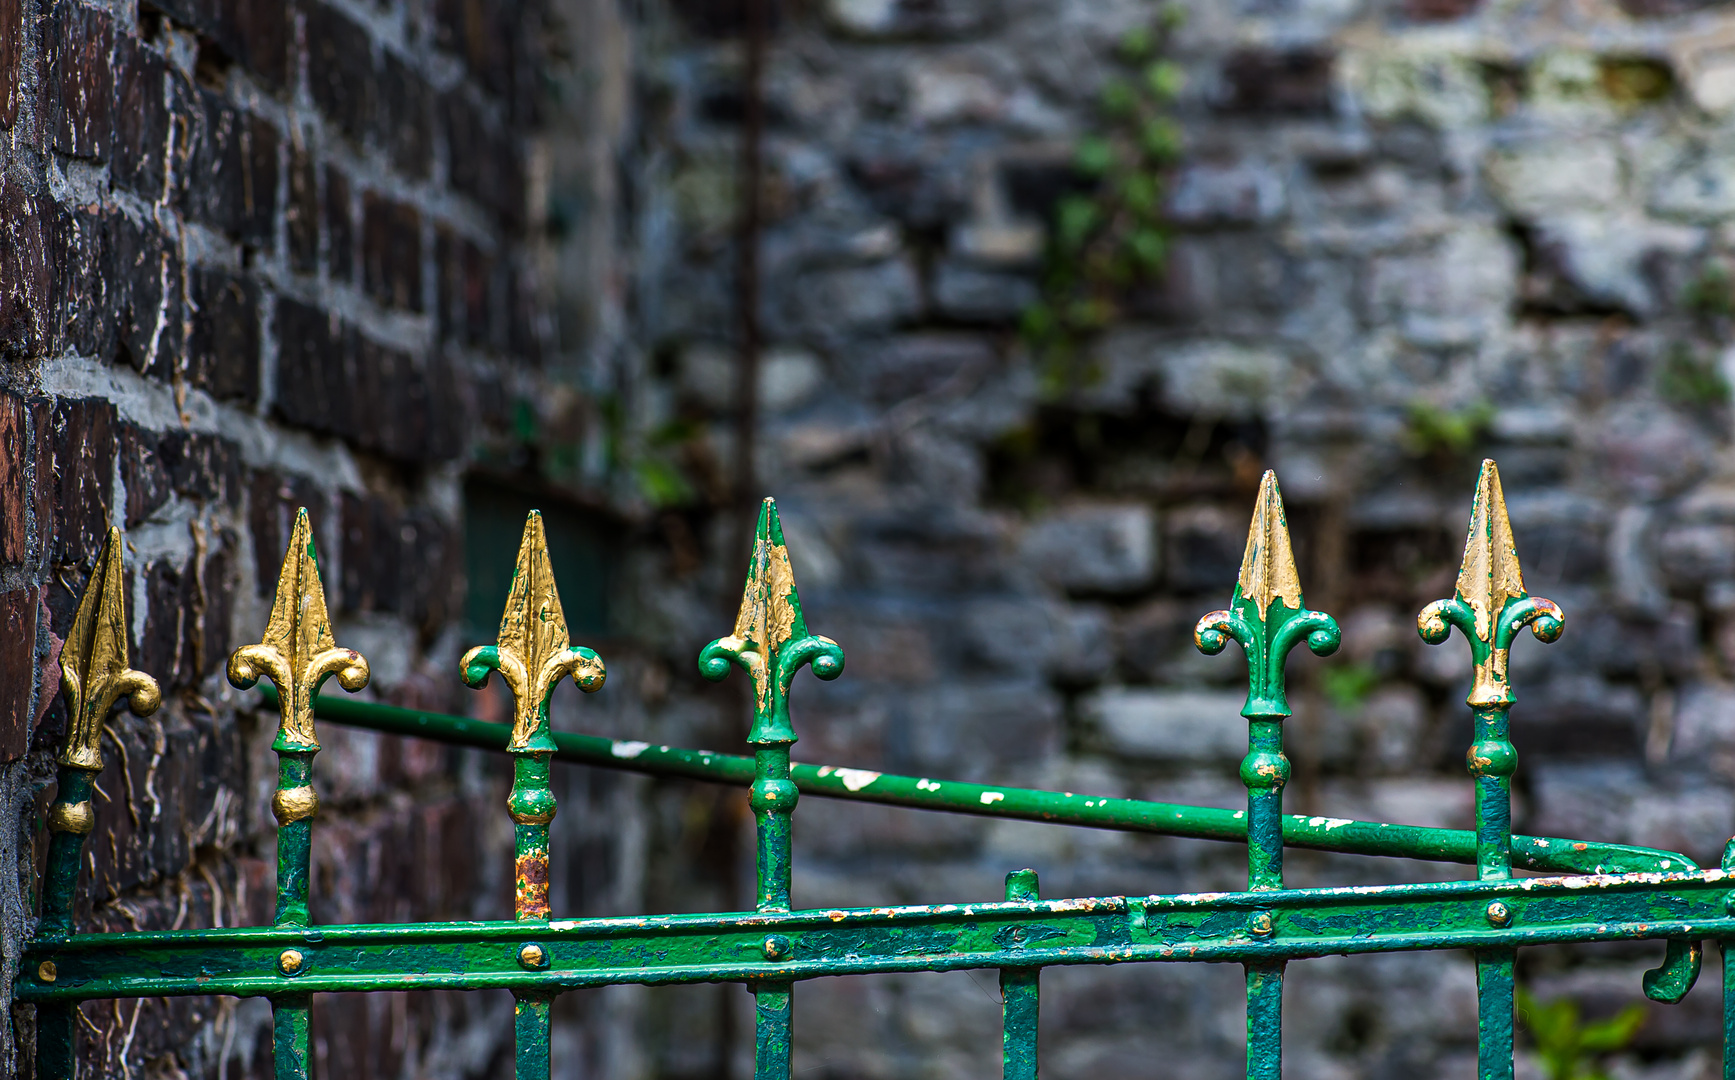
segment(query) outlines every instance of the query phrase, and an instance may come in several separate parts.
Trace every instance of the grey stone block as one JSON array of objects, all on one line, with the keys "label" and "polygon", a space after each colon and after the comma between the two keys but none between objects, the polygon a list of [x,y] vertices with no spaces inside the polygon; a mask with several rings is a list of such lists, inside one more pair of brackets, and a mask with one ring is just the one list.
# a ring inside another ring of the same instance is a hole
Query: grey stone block
[{"label": "grey stone block", "polygon": [[1157,570],[1156,517],[1150,506],[1140,504],[1088,504],[1062,508],[1033,523],[1025,533],[1019,550],[1031,572],[1060,588],[1083,592],[1121,593],[1139,590],[1151,583]]}]

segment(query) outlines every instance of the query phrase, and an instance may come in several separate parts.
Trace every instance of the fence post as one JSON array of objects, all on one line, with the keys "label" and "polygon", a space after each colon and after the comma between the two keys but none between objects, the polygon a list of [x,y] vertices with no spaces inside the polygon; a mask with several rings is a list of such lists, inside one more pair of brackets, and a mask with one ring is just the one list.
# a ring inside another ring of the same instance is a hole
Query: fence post
[{"label": "fence post", "polygon": [[[753,551],[733,632],[706,645],[699,657],[699,672],[711,682],[725,678],[732,664],[747,673],[753,683],[754,715],[747,742],[755,748],[755,777],[749,794],[757,831],[757,911],[787,913],[790,909],[792,815],[799,792],[790,777],[790,748],[797,739],[789,717],[788,696],[791,681],[801,666],[811,664],[815,676],[829,681],[842,673],[845,657],[835,641],[809,633],[792,574],[788,552],[774,500],[766,498],[761,506]],[[756,1000],[755,1073],[757,1080],[788,1080],[792,1040],[792,981],[772,975],[749,984]],[[788,941],[774,934],[764,940],[764,959],[773,966],[795,959]]]},{"label": "fence post", "polygon": [[[261,677],[271,678],[278,690],[280,725],[272,746],[279,759],[279,777],[271,808],[278,823],[275,926],[303,927],[309,924],[308,898],[312,819],[318,810],[318,797],[311,784],[312,761],[319,748],[314,725],[313,700],[325,680],[334,674],[346,691],[359,691],[369,680],[368,662],[356,651],[337,647],[331,628],[307,509],[298,508],[276,589],[273,606],[261,641],[237,649],[230,657],[227,673],[231,685],[244,690],[253,687]],[[310,996],[291,992],[273,997],[276,1080],[300,1080],[308,1075]],[[277,962],[278,973],[288,980],[305,973],[310,959],[297,949],[285,949]]]},{"label": "fence post", "polygon": [[[1040,968],[1003,968],[999,974],[1003,1003],[1003,1080],[1038,1080],[1038,1040]],[[1021,869],[1007,875],[1005,899],[1009,901],[1036,901],[1039,896],[1038,874],[1032,869]]]},{"label": "fence post", "polygon": [[[90,797],[103,765],[100,745],[109,711],[124,696],[137,715],[149,715],[161,706],[161,692],[154,678],[129,667],[121,533],[113,526],[81,599],[60,656],[61,684],[67,707],[68,729],[58,757],[57,795],[46,817],[51,837],[45,875],[38,940],[63,940],[73,934],[73,914],[85,840],[96,824]],[[72,1080],[76,1069],[76,1004],[44,1004],[37,1009],[37,1061],[40,1080]],[[45,962],[35,975],[50,982],[54,974],[52,962]]]},{"label": "fence post", "polygon": [[[1527,624],[1540,642],[1556,641],[1563,630],[1564,615],[1553,601],[1528,596],[1524,586],[1498,471],[1493,460],[1482,461],[1464,554],[1453,599],[1431,602],[1418,616],[1418,631],[1429,644],[1441,644],[1456,626],[1469,642],[1474,666],[1473,685],[1467,701],[1474,714],[1475,740],[1466,755],[1467,769],[1476,781],[1476,832],[1478,877],[1486,882],[1510,879],[1512,842],[1510,787],[1518,756],[1509,736],[1509,710],[1514,700],[1508,679],[1508,649]],[[1502,948],[1477,952],[1479,1073],[1481,1080],[1510,1080],[1513,1074],[1514,949]],[[1508,906],[1495,901],[1488,906],[1488,925],[1502,929],[1511,922]]]},{"label": "fence post", "polygon": [[[1249,691],[1242,714],[1249,722],[1248,751],[1239,774],[1248,791],[1248,887],[1252,892],[1282,889],[1282,792],[1291,770],[1283,748],[1282,720],[1292,714],[1286,698],[1285,664],[1289,651],[1304,640],[1315,655],[1328,656],[1337,649],[1342,634],[1332,616],[1305,608],[1276,474],[1268,470],[1262,478],[1239,577],[1229,608],[1205,614],[1194,630],[1197,647],[1210,656],[1222,651],[1231,637],[1242,645],[1249,671]],[[1282,960],[1246,963],[1247,1011],[1247,1075],[1250,1080],[1278,1080],[1281,1073]],[[1259,911],[1252,914],[1247,932],[1257,940],[1273,941],[1278,931],[1271,911]]]},{"label": "fence post", "polygon": [[[514,726],[506,749],[514,759],[514,783],[507,801],[515,840],[515,917],[530,929],[549,920],[549,827],[558,807],[550,785],[550,763],[555,747],[549,727],[548,701],[559,680],[569,676],[582,691],[594,692],[604,684],[607,671],[595,651],[571,644],[551,564],[543,519],[539,511],[529,512],[495,646],[474,646],[460,660],[464,683],[480,690],[497,671],[514,697]],[[540,989],[515,990],[515,1065],[517,1080],[547,1080],[551,1072],[549,1029],[554,992]],[[515,962],[529,970],[545,969],[550,962],[547,947],[529,938],[517,947]]]}]

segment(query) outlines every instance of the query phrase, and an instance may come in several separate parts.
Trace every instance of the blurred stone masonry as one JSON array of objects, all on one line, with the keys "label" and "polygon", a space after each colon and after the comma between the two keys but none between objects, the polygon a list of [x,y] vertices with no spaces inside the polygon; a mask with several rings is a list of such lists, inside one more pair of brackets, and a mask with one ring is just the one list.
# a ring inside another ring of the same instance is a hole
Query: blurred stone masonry
[{"label": "blurred stone masonry", "polygon": [[[488,461],[511,472],[555,437],[577,443],[596,412],[569,372],[552,367],[544,143],[549,48],[570,48],[560,13],[541,3],[218,0],[0,0],[0,608],[0,817],[19,826],[0,846],[0,986],[9,987],[36,889],[41,813],[64,720],[56,661],[83,583],[111,523],[125,529],[132,664],[160,680],[166,705],[148,720],[117,713],[105,754],[80,927],[120,929],[260,924],[271,918],[273,714],[229,688],[222,673],[230,650],[260,634],[296,506],[311,509],[339,639],[373,659],[372,698],[446,710],[495,707],[456,693],[463,596],[462,487],[465,467]],[[324,807],[315,857],[315,919],[326,922],[495,917],[511,908],[502,765],[473,754],[326,727],[320,766]],[[492,1076],[510,1072],[510,1001],[484,994],[321,1001],[316,1063],[320,1075]],[[88,1005],[81,1052],[86,1076],[270,1076],[270,1016],[262,1003],[194,999]],[[556,882],[556,897],[570,909],[613,893],[616,835],[578,821],[562,826],[588,867]],[[625,788],[580,777],[563,781],[571,812],[613,809]],[[0,1073],[28,1070],[32,1017],[20,1012],[0,1035]],[[565,1005],[576,1031],[594,1003]],[[599,481],[570,474],[552,479],[583,488]]]},{"label": "blurred stone masonry", "polygon": [[[1090,376],[1073,395],[1048,395],[1016,329],[1038,287],[1055,199],[1084,187],[1069,166],[1123,34],[1158,17],[1145,0],[819,0],[778,6],[767,72],[762,487],[778,496],[810,621],[847,648],[846,677],[798,689],[798,758],[866,768],[1232,806],[1243,803],[1240,664],[1195,653],[1190,627],[1232,589],[1259,470],[1274,466],[1283,483],[1309,601],[1343,621],[1341,655],[1296,662],[1290,807],[1308,813],[1463,827],[1471,820],[1464,646],[1422,646],[1414,613],[1452,588],[1479,457],[1499,460],[1529,587],[1569,612],[1563,640],[1514,650],[1520,829],[1677,848],[1712,866],[1735,827],[1735,463],[1730,450],[1735,199],[1735,8],[1718,0],[1190,2],[1170,54],[1188,76],[1176,109],[1186,153],[1165,182],[1172,233],[1165,276],[1132,298],[1131,318],[1095,343]],[[641,154],[638,336],[656,364],[643,425],[688,424],[715,460],[729,461],[733,383],[719,368],[733,323],[732,152],[739,136],[740,6],[671,2],[636,16]],[[1240,849],[804,802],[797,817],[796,903],[809,906],[992,898],[1009,869],[1036,866],[1046,895],[1234,888],[1245,879]],[[1294,1076],[1468,1075],[1474,1053],[1473,978],[1464,957],[1414,956],[1293,966],[1287,1066]],[[1044,975],[1045,1074],[1228,1077],[1240,1073],[1239,993],[1233,971],[1057,970]],[[804,984],[796,1069],[840,1077],[995,1075],[992,981],[959,975]],[[1681,1006],[1653,1009],[1621,1077],[1699,1077],[1715,1070],[1716,976]],[[1527,956],[1525,976],[1539,994],[1573,993],[1595,1014],[1634,999],[1648,955],[1617,949]],[[1463,876],[1458,870],[1290,854],[1290,881],[1309,884]],[[647,572],[641,584],[658,640],[678,637],[698,585]],[[673,740],[699,726],[684,686],[650,712],[653,739]],[[705,1072],[672,1036],[658,1061],[670,1076]],[[691,876],[652,896],[682,904]]]}]

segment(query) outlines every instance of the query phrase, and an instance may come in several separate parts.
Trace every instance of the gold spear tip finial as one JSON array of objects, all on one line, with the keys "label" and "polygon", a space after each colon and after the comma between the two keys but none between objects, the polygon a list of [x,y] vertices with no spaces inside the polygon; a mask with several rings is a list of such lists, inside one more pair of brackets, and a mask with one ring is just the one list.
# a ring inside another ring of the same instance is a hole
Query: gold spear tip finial
[{"label": "gold spear tip finial", "polygon": [[1477,638],[1491,642],[1493,624],[1511,599],[1525,597],[1526,593],[1497,466],[1493,459],[1483,459],[1463,559],[1456,587],[1457,594],[1475,613]]},{"label": "gold spear tip finial", "polygon": [[527,516],[507,601],[502,615],[498,637],[499,648],[516,654],[530,673],[537,672],[549,658],[566,650],[569,644],[569,633],[558,592],[548,544],[544,519],[539,510],[531,510]]},{"label": "gold spear tip finial", "polygon": [[1279,486],[1274,470],[1266,470],[1262,478],[1251,523],[1237,588],[1240,597],[1251,601],[1257,606],[1261,620],[1265,619],[1270,605],[1280,598],[1292,611],[1303,609],[1303,598]]},{"label": "gold spear tip finial", "polygon": [[768,652],[774,651],[790,639],[807,637],[807,631],[797,592],[778,510],[774,498],[766,497],[762,502],[755,534],[754,547],[733,634],[736,639],[753,642]]},{"label": "gold spear tip finial", "polygon": [[110,526],[103,551],[82,596],[60,656],[61,681],[68,708],[68,729],[58,761],[65,765],[95,771],[102,770],[100,742],[108,712],[120,697],[127,697],[134,713],[147,716],[161,706],[161,689],[153,677],[129,667],[121,530]]}]

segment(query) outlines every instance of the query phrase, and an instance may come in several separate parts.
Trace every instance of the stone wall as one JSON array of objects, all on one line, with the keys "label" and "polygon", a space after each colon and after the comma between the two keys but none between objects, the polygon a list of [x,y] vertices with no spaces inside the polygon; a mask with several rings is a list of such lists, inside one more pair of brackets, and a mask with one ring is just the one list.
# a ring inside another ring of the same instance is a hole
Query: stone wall
[{"label": "stone wall", "polygon": [[[1520,829],[1674,848],[1713,866],[1735,826],[1735,469],[1729,453],[1735,152],[1730,11],[1723,3],[1292,0],[1189,3],[1170,52],[1188,78],[1176,107],[1186,150],[1165,183],[1172,234],[1166,271],[1094,345],[1076,390],[1052,392],[1017,329],[1037,291],[1053,200],[1077,186],[1072,147],[1101,123],[1096,102],[1121,35],[1159,17],[1144,0],[821,0],[779,8],[768,73],[762,487],[778,497],[811,626],[843,643],[850,665],[839,682],[796,689],[797,758],[899,772],[1235,807],[1243,742],[1239,658],[1198,656],[1191,623],[1229,597],[1260,470],[1279,471],[1311,604],[1337,614],[1346,632],[1339,657],[1295,659],[1289,806],[1302,812],[1461,827],[1470,822],[1468,659],[1461,644],[1426,648],[1412,629],[1420,606],[1450,593],[1481,456],[1498,459],[1530,588],[1566,607],[1565,638],[1515,649]],[[636,338],[647,380],[634,413],[699,489],[727,463],[741,45],[735,5],[647,5],[635,19]],[[1245,881],[1238,849],[807,801],[797,814],[796,903],[805,907],[997,898],[1008,870],[1037,867],[1046,895],[1221,889]],[[1474,971],[1462,955],[1326,960],[1291,966],[1288,1066],[1293,1076],[1468,1075],[1474,1055]],[[1242,1069],[1239,972],[1174,966],[1045,973],[1044,1074],[1229,1077]],[[804,983],[798,994],[797,1072],[837,1077],[994,1076],[998,1043],[994,979],[978,973]],[[687,682],[694,596],[723,592],[674,543],[637,609],[678,679],[641,738],[671,741],[718,729]],[[1654,1007],[1619,1075],[1708,1076],[1717,1039],[1716,958],[1682,1006]],[[1657,948],[1527,953],[1521,976],[1539,995],[1572,994],[1597,1014],[1633,999]],[[672,1036],[651,1052],[664,1075],[711,1075],[703,1041],[724,1037],[695,992],[649,1018]],[[1462,876],[1462,869],[1291,854],[1291,883],[1379,882]],[[652,871],[651,906],[705,905],[688,878]],[[652,822],[665,853],[694,827],[667,805]],[[706,534],[686,510],[666,517],[668,535]]]},{"label": "stone wall", "polygon": [[[0,909],[7,988],[28,926],[47,834],[39,830],[64,720],[55,658],[109,524],[124,529],[132,664],[160,681],[166,704],[148,720],[119,711],[111,725],[79,915],[80,929],[230,926],[271,920],[275,713],[229,687],[222,673],[230,650],[261,635],[295,507],[311,510],[338,639],[371,659],[373,699],[488,714],[500,701],[457,692],[463,598],[463,483],[476,469],[594,488],[581,463],[533,467],[551,443],[585,444],[591,404],[553,354],[547,272],[545,84],[570,25],[541,3],[167,0],[148,2],[0,1],[0,629]],[[324,804],[314,850],[314,919],[327,922],[499,917],[511,909],[510,841],[502,763],[428,744],[325,728],[317,773]],[[315,1063],[321,1076],[480,1076],[510,1073],[511,1001],[500,994],[322,998],[315,1008]],[[262,1001],[188,999],[87,1005],[80,1031],[85,1076],[269,1076],[270,1010]],[[0,1040],[0,1069],[28,1074],[32,1017],[20,1009]],[[587,841],[581,820],[564,827],[572,845],[609,859],[609,834]],[[569,794],[579,810],[615,789],[575,782]]]}]

